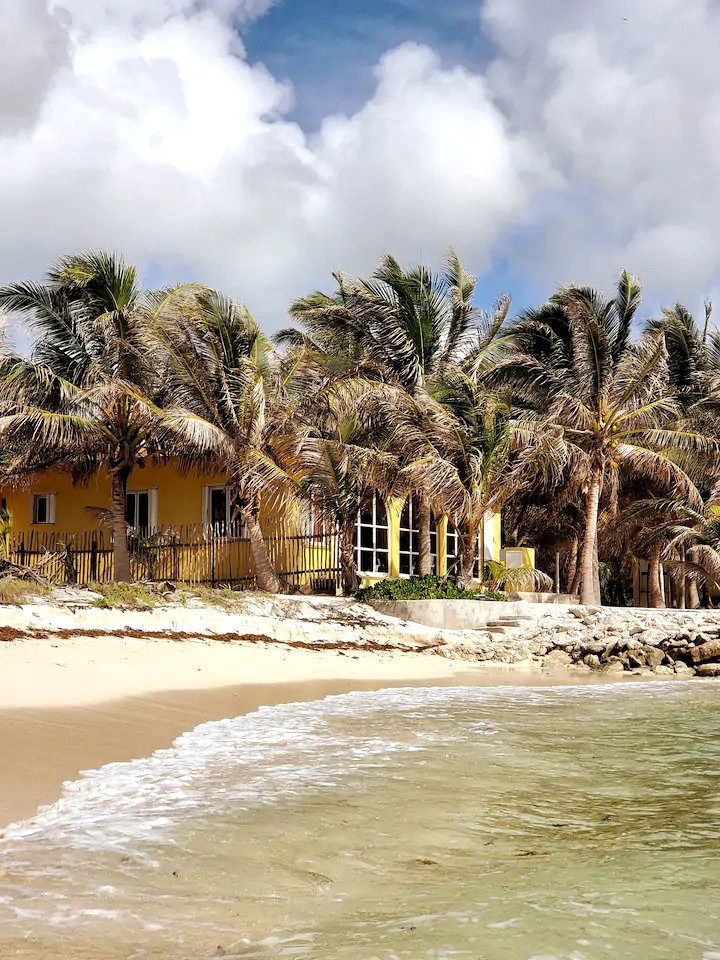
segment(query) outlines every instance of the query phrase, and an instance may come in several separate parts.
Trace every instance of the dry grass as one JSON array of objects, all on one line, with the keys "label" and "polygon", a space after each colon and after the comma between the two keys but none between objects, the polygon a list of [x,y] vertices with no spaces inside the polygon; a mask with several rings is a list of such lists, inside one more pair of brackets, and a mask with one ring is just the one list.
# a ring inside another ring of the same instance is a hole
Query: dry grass
[{"label": "dry grass", "polygon": [[20,605],[35,597],[48,596],[50,592],[50,588],[39,583],[33,581],[17,578],[9,578],[0,580],[0,605]]},{"label": "dry grass", "polygon": [[243,591],[238,591],[227,588],[195,586],[179,589],[177,594],[179,602],[185,602],[190,597],[194,597],[210,606],[216,606],[228,610],[235,610],[242,609],[245,604]]}]

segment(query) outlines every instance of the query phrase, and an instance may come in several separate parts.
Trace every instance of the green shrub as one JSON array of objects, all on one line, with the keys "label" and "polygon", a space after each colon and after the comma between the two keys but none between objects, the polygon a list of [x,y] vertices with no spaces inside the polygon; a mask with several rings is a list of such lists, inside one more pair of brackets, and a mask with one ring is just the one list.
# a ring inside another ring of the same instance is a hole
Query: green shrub
[{"label": "green shrub", "polygon": [[141,610],[149,610],[157,605],[159,598],[158,593],[146,584],[117,582],[105,584],[93,583],[89,585],[90,590],[102,596],[93,601],[93,605],[103,609],[108,609],[117,607]]},{"label": "green shrub", "polygon": [[461,599],[470,600],[506,600],[506,595],[500,592],[480,589],[473,590],[462,587],[452,580],[433,576],[425,576],[380,581],[370,586],[360,588],[357,593],[357,598],[363,601],[378,600]]}]

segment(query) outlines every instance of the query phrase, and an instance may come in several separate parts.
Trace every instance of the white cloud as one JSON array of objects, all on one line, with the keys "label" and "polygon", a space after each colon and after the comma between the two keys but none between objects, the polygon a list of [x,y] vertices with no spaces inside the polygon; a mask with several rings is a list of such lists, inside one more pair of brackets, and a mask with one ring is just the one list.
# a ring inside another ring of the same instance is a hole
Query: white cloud
[{"label": "white cloud", "polygon": [[0,47],[2,54],[0,61],[0,132],[18,133],[25,130],[35,122],[44,100],[58,73],[69,64],[69,38],[61,18],[49,13],[44,0],[21,0],[4,4],[0,18]]},{"label": "white cloud", "polygon": [[531,0],[486,0],[483,20],[499,44],[500,55],[487,76],[509,120],[524,131],[562,180],[562,188],[543,198],[546,210],[536,241],[526,251],[541,273],[548,278],[604,280],[624,264],[638,272],[659,297],[698,297],[698,286],[708,288],[720,273],[720,249],[715,238],[720,210],[720,86],[715,65],[720,40],[720,8],[711,0],[607,0],[600,4],[589,0],[549,0],[540,5]]},{"label": "white cloud", "polygon": [[0,279],[37,275],[61,253],[90,246],[118,247],[154,277],[199,279],[244,297],[268,327],[280,326],[289,299],[327,281],[330,269],[367,270],[385,249],[411,262],[422,256],[434,261],[448,244],[455,244],[473,269],[486,269],[501,246],[516,273],[535,274],[544,289],[573,278],[608,283],[621,265],[636,270],[660,298],[683,296],[695,303],[719,281],[720,247],[714,240],[720,205],[720,88],[713,68],[720,37],[720,12],[711,0],[544,0],[484,0],[482,22],[497,43],[497,57],[484,74],[443,64],[429,47],[409,43],[385,53],[377,67],[377,86],[371,98],[352,115],[327,117],[312,138],[287,118],[294,92],[259,64],[249,64],[236,26],[266,12],[273,0],[5,0],[2,20],[4,60],[0,67],[0,197],[5,223],[0,238]]},{"label": "white cloud", "polygon": [[49,85],[32,129],[22,137],[9,130],[0,140],[0,201],[11,229],[0,234],[0,261],[5,278],[37,274],[60,253],[93,245],[114,246],[164,280],[192,277],[242,295],[268,326],[283,325],[287,303],[313,286],[328,283],[332,267],[367,270],[386,248],[408,258],[439,255],[450,242],[470,248],[475,263],[487,265],[495,240],[522,215],[536,168],[521,140],[510,134],[481,77],[460,69],[445,69],[430,49],[412,43],[387,53],[378,66],[376,94],[354,115],[328,118],[312,139],[286,118],[293,92],[260,65],[249,65],[232,24],[238,12],[249,15],[269,5],[263,2],[197,4],[179,0],[151,4],[153,19],[145,19],[145,4],[66,0],[71,62]]}]

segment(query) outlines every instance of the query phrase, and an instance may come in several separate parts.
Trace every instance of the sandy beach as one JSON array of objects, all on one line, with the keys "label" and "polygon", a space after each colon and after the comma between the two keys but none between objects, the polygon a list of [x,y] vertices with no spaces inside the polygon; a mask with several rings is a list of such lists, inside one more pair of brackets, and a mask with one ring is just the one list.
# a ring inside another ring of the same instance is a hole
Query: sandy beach
[{"label": "sandy beach", "polygon": [[318,699],[333,694],[391,686],[507,684],[587,682],[589,676],[541,671],[538,667],[467,663],[432,655],[409,653],[290,649],[279,644],[226,644],[211,640],[183,640],[77,637],[52,639],[22,639],[0,644],[0,827],[33,814],[37,808],[58,798],[63,781],[76,779],[82,770],[96,768],[106,763],[142,757],[171,744],[177,736],[203,722],[240,715],[264,705]]},{"label": "sandy beach", "polygon": [[112,762],[138,758],[169,745],[178,735],[204,721],[236,716],[270,704],[318,699],[331,694],[397,685],[527,682],[529,673],[502,667],[471,667],[461,662],[423,654],[292,650],[279,645],[223,644],[214,641],[79,637],[53,640],[22,639],[0,645],[0,826],[32,815],[38,806],[53,802],[60,795],[62,781],[76,779],[80,771]]}]

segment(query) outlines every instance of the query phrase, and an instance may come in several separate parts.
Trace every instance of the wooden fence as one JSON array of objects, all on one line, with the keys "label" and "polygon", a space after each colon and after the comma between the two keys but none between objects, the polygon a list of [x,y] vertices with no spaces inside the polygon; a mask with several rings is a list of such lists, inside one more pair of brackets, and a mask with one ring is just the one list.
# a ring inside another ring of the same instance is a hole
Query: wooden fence
[{"label": "wooden fence", "polygon": [[[207,527],[191,525],[177,528],[165,528],[144,536],[131,532],[129,536],[132,575],[135,580],[180,582],[189,584],[228,585],[251,589],[256,586],[255,568],[250,542],[240,525]],[[13,562],[31,567],[52,582],[58,584],[85,584],[95,582],[111,582],[114,577],[112,535],[106,530],[91,530],[73,533],[34,530],[9,536],[4,553]],[[337,536],[333,534],[314,535],[290,534],[281,529],[265,530],[265,541],[270,560],[275,570],[289,586],[320,592],[333,592],[341,585]]]}]

